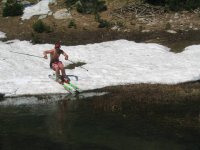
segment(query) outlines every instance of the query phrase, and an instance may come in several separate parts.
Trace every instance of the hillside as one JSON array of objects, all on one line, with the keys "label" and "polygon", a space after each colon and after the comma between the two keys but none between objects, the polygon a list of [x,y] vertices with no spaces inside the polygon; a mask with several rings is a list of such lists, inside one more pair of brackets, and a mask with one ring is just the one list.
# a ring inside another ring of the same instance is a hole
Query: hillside
[{"label": "hillside", "polygon": [[[49,15],[41,20],[51,28],[52,32],[48,33],[38,33],[34,31],[32,27],[35,22],[39,20],[37,15],[28,20],[22,20],[21,16],[15,17],[4,17],[0,16],[0,30],[7,34],[7,40],[12,39],[31,40],[35,43],[42,43],[49,42],[51,43],[61,39],[65,44],[70,45],[82,44],[106,41],[110,40],[123,39],[133,40],[137,42],[155,42],[176,48],[173,44],[180,41],[185,40],[184,44],[179,50],[190,43],[194,44],[199,42],[199,38],[200,18],[198,9],[190,12],[186,11],[176,12],[168,11],[161,7],[143,4],[134,0],[106,0],[107,10],[99,13],[99,18],[105,21],[110,25],[103,28],[99,28],[99,22],[95,18],[95,14],[84,14],[78,13],[74,7],[68,10],[70,16],[65,19],[55,19],[53,15]],[[57,2],[49,5],[50,9],[53,14],[62,9],[67,9],[66,4],[64,0],[57,0]],[[76,27],[68,27],[71,21]],[[31,3],[36,3],[36,0],[30,0]],[[1,9],[3,5],[1,2]]]}]

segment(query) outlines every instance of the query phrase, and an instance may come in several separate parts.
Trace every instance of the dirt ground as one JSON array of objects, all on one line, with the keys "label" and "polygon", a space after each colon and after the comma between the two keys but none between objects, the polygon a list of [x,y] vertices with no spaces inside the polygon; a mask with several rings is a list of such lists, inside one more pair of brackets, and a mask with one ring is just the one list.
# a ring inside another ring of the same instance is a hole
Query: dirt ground
[{"label": "dirt ground", "polygon": [[[52,15],[42,20],[45,24],[51,27],[53,31],[49,33],[37,33],[33,30],[32,26],[34,22],[38,21],[38,16],[33,17],[29,20],[22,21],[20,17],[4,17],[0,16],[0,31],[5,32],[7,37],[8,38],[3,40],[7,40],[17,39],[24,40],[29,40],[35,43],[54,43],[60,39],[65,45],[73,45],[93,43],[121,39],[125,39],[138,42],[152,42],[161,44],[170,47],[172,51],[179,52],[183,50],[186,46],[200,43],[200,18],[198,13],[190,12],[174,12],[166,13],[163,15],[156,15],[152,18],[144,18],[142,21],[136,18],[130,17],[130,14],[124,14],[123,19],[114,17],[116,16],[111,15],[114,10],[122,6],[128,1],[123,1],[117,4],[115,0],[111,0],[107,2],[108,10],[104,12],[100,13],[101,18],[114,23],[119,22],[124,25],[118,30],[113,30],[112,27],[106,28],[98,28],[98,23],[95,19],[95,16],[92,14],[86,14],[84,15],[79,13],[73,9],[71,11],[72,19],[58,20],[54,19]],[[62,0],[58,0],[57,5],[50,5],[50,9],[54,12],[59,9],[66,8],[66,7]],[[72,28],[68,28],[68,23],[72,20],[76,23],[77,27],[76,29]],[[178,33],[170,33],[166,32],[166,27],[169,22],[170,24],[170,29],[175,31]],[[2,10],[2,4],[1,7]]]}]

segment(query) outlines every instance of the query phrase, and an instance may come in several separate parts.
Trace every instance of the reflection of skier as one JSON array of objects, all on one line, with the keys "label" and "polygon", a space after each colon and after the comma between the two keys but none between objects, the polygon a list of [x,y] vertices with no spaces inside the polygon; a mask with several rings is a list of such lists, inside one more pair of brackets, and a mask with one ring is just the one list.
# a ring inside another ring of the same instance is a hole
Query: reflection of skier
[{"label": "reflection of skier", "polygon": [[55,48],[51,50],[47,50],[43,52],[44,56],[45,59],[49,58],[47,56],[47,54],[50,54],[50,66],[56,73],[56,81],[60,80],[59,79],[60,73],[61,70],[62,78],[62,79],[66,79],[64,78],[68,79],[67,78],[64,67],[61,61],[59,61],[60,54],[64,55],[66,61],[67,59],[68,61],[68,56],[64,51],[60,49],[61,45],[60,42],[56,42],[58,43],[55,43]]}]

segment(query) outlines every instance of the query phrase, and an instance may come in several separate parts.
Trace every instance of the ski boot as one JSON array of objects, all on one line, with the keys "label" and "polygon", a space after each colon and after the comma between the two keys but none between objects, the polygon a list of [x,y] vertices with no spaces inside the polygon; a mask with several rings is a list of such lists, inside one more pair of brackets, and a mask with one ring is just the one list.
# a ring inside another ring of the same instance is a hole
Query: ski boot
[{"label": "ski boot", "polygon": [[63,75],[62,77],[62,81],[66,83],[70,83],[70,80],[68,76],[67,75]]}]

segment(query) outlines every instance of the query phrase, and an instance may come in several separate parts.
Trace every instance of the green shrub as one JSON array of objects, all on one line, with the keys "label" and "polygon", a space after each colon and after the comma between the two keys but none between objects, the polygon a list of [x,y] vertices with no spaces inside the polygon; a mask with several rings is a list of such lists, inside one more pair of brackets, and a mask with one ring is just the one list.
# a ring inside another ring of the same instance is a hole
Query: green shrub
[{"label": "green shrub", "polygon": [[19,16],[23,14],[23,9],[24,9],[23,5],[20,4],[15,2],[16,3],[12,3],[8,2],[4,5],[6,6],[3,8],[3,17],[12,16]]},{"label": "green shrub", "polygon": [[37,44],[41,43],[41,41],[38,36],[33,33],[31,33],[32,40],[31,40],[33,44]]},{"label": "green shrub", "polygon": [[100,13],[95,13],[95,21],[100,22],[101,18],[102,17],[98,14]]},{"label": "green shrub", "polygon": [[107,9],[107,7],[105,1],[97,1],[96,4],[96,8],[97,12],[100,12],[108,10]]},{"label": "green shrub", "polygon": [[143,1],[154,5],[168,6],[167,7],[171,10],[175,11],[184,10],[192,10],[197,8],[200,7],[200,0],[145,0]]},{"label": "green shrub", "polygon": [[154,5],[165,5],[166,1],[167,0],[145,0],[143,1]]},{"label": "green shrub", "polygon": [[167,0],[169,7],[171,10],[192,10],[197,8],[200,7],[200,0]]},{"label": "green shrub", "polygon": [[101,17],[98,12],[96,13],[95,14],[95,21],[97,21],[99,23],[98,28],[109,28],[111,26],[111,22],[110,24],[107,20],[101,19]]},{"label": "green shrub", "polygon": [[118,21],[117,20],[116,25],[121,28],[125,26],[124,22],[120,21]]},{"label": "green shrub", "polygon": [[48,33],[52,31],[50,27],[51,26],[49,26],[42,22],[42,20],[38,20],[38,21],[34,23],[32,27],[33,27],[34,31],[38,32],[39,33],[47,32]]},{"label": "green shrub", "polygon": [[98,28],[109,28],[110,27],[110,23],[106,20],[100,19],[99,23]]},{"label": "green shrub", "polygon": [[72,28],[76,29],[77,28],[76,24],[74,20],[71,20],[68,25],[68,28]]},{"label": "green shrub", "polygon": [[170,30],[171,28],[171,24],[168,22],[165,27],[166,30]]},{"label": "green shrub", "polygon": [[68,7],[72,7],[70,6],[75,5],[78,12],[80,13],[84,13],[88,14],[100,12],[107,10],[107,7],[104,0],[66,0],[66,3]]},{"label": "green shrub", "polygon": [[66,0],[66,3],[68,7],[70,7],[76,3],[78,1],[74,0]]}]

